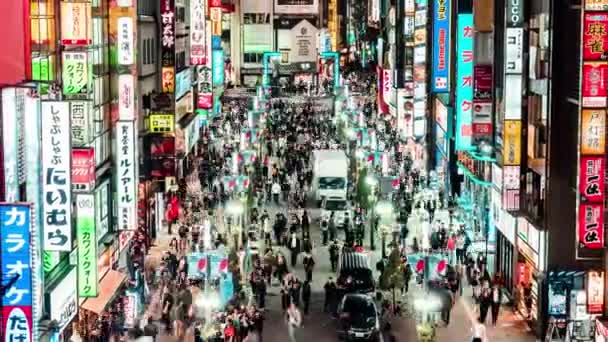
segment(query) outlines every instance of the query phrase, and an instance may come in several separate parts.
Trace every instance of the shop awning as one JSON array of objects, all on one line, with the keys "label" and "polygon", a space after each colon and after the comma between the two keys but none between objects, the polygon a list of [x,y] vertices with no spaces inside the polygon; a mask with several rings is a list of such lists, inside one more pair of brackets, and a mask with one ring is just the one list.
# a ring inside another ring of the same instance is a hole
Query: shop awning
[{"label": "shop awning", "polygon": [[100,282],[99,287],[99,293],[97,297],[87,299],[81,306],[82,308],[95,313],[98,314],[102,313],[110,302],[116,297],[117,291],[125,281],[127,276],[121,272],[110,270]]}]

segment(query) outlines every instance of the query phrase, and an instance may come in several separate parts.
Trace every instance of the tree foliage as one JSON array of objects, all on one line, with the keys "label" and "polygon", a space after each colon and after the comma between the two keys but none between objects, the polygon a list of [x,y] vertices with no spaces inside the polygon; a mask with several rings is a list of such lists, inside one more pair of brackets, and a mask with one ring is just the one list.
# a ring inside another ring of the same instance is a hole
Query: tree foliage
[{"label": "tree foliage", "polygon": [[369,195],[371,194],[370,187],[366,182],[366,180],[368,173],[367,168],[363,168],[359,173],[357,185],[357,201],[361,207],[365,209],[369,209]]}]

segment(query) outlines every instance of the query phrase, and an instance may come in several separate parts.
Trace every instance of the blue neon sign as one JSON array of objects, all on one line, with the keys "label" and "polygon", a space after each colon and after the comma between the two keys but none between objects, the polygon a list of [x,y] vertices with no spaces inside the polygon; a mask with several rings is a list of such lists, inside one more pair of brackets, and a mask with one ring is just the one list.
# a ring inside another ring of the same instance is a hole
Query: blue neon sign
[{"label": "blue neon sign", "polygon": [[432,39],[433,49],[432,76],[431,88],[434,93],[445,93],[449,92],[450,62],[450,44],[451,14],[450,0],[434,0],[433,23],[433,35]]},{"label": "blue neon sign", "polygon": [[224,82],[224,50],[213,50],[212,55],[212,82],[214,86],[223,86]]},{"label": "blue neon sign", "polygon": [[472,118],[473,108],[474,78],[473,74],[474,66],[474,35],[473,14],[459,14],[457,26],[457,62],[456,79],[457,83],[456,88],[456,150],[470,150],[472,146]]}]

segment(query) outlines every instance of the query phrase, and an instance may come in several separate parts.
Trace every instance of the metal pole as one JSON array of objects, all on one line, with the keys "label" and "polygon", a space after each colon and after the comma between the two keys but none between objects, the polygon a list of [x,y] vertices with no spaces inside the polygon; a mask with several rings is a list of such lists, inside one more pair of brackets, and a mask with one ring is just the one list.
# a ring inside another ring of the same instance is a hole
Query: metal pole
[{"label": "metal pole", "polygon": [[375,252],[375,243],[374,239],[375,221],[375,187],[372,187],[372,197],[371,206],[372,204],[370,219],[369,217],[370,223],[370,249]]}]

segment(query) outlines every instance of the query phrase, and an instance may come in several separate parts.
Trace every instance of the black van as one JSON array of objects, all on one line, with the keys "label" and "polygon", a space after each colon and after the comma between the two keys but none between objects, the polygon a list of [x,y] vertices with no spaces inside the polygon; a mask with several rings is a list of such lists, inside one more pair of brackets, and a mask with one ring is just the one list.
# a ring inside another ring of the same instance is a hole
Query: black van
[{"label": "black van", "polygon": [[348,294],[343,297],[338,310],[339,318],[338,337],[347,341],[366,341],[375,342],[379,340],[380,332],[380,317],[375,303],[372,297],[362,294]]},{"label": "black van", "polygon": [[346,293],[358,293],[373,294],[375,290],[375,283],[372,271],[369,266],[369,261],[367,253],[355,252],[346,252],[341,254],[340,261],[338,265],[337,276],[337,284],[340,288],[344,289]]}]

